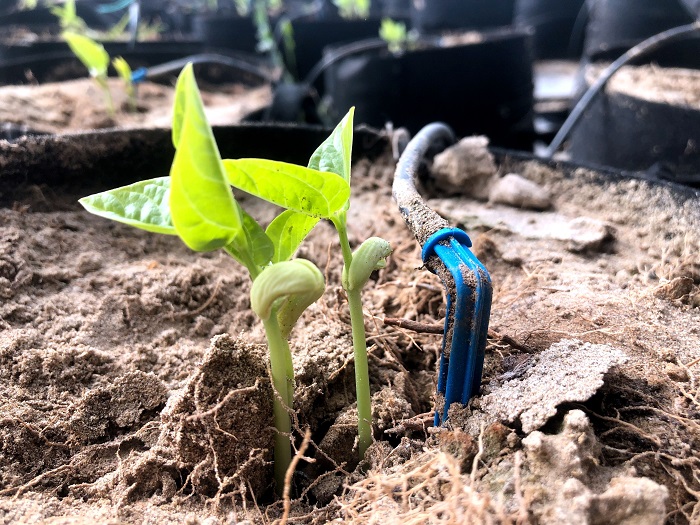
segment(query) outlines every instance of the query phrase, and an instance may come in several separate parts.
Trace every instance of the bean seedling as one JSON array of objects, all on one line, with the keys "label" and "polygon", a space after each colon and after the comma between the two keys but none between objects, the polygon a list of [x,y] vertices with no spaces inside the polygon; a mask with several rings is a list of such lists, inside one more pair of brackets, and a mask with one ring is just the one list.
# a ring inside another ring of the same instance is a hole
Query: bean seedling
[{"label": "bean seedling", "polygon": [[[350,196],[348,192],[340,208],[328,216],[338,232],[344,263],[342,278],[342,285],[347,294],[351,319],[355,365],[358,420],[359,449],[361,458],[372,441],[372,415],[367,354],[361,292],[374,270],[382,268],[391,252],[389,242],[376,237],[369,238],[353,253],[349,244],[347,228],[347,216]],[[235,187],[295,212],[309,214],[302,199],[293,203],[285,197],[287,193],[280,193],[279,186],[285,189],[295,187],[297,183],[285,174],[266,167],[265,162],[254,159],[224,160],[228,181]],[[317,149],[310,158],[308,168],[322,172],[332,180],[339,176],[350,186],[354,107],[350,109],[329,137]]]},{"label": "bean seedling", "polygon": [[132,80],[132,70],[127,61],[123,57],[119,56],[114,58],[112,61],[112,65],[117,72],[118,76],[122,79],[127,96],[129,111],[134,112],[137,110],[136,92],[136,88]]},{"label": "bean seedling", "polygon": [[[291,355],[287,339],[294,325],[305,309],[322,295],[325,287],[323,274],[309,261],[291,258],[302,241],[321,218],[331,218],[343,209],[350,195],[349,183],[343,177],[300,166],[268,160],[251,159],[238,161],[261,187],[274,194],[288,209],[276,217],[264,230],[237,202],[228,181],[229,171],[222,160],[210,126],[205,117],[203,105],[190,63],[181,72],[176,87],[172,133],[172,139],[176,150],[169,176],[144,181],[83,198],[79,201],[89,212],[152,232],[178,236],[191,249],[204,252],[222,249],[247,269],[253,282],[250,291],[252,309],[262,320],[268,343],[273,388],[273,414],[277,431],[275,438],[275,471],[276,491],[281,494],[286,470],[291,460],[291,427],[290,412],[293,408],[294,374]],[[267,177],[271,174],[278,174],[285,187]]]},{"label": "bean seedling", "polygon": [[62,35],[72,51],[88,70],[89,74],[96,82],[103,92],[110,115],[114,115],[114,108],[110,91],[107,82],[107,72],[110,61],[110,58],[103,45],[84,35],[65,30]]},{"label": "bean seedling", "polygon": [[369,16],[370,8],[370,0],[333,0],[333,2],[339,10],[340,16],[347,19],[366,18]]}]

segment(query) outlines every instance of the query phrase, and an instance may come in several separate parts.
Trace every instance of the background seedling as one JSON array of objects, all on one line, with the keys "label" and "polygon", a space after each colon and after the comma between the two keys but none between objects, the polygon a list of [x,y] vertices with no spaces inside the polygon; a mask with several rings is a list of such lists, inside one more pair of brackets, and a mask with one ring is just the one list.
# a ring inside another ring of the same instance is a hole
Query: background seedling
[{"label": "background seedling", "polygon": [[136,92],[136,88],[132,80],[132,70],[127,61],[122,57],[115,57],[112,61],[112,65],[117,72],[120,78],[122,79],[127,96],[129,111],[134,112],[137,110]]},{"label": "background seedling", "polygon": [[324,292],[324,275],[311,263],[300,259],[290,260],[299,245],[321,217],[329,218],[342,209],[350,194],[349,183],[338,175],[331,176],[313,169],[274,161],[258,160],[246,170],[256,180],[264,180],[268,172],[281,173],[284,180],[294,180],[297,184],[282,188],[277,182],[268,189],[293,208],[303,208],[304,212],[288,210],[276,217],[265,230],[242,209],[234,197],[211,128],[208,123],[190,63],[183,70],[176,85],[172,137],[176,150],[169,177],[153,179],[83,198],[79,201],[90,212],[152,232],[179,236],[186,245],[196,251],[224,250],[247,269],[253,282],[251,289],[251,307],[263,322],[270,352],[270,368],[274,388],[273,411],[277,433],[275,439],[275,478],[277,492],[282,493],[285,473],[291,459],[291,424],[289,411],[293,409],[294,372],[287,338],[299,315]]},{"label": "background seedling", "polygon": [[[359,450],[361,458],[372,441],[371,418],[372,414],[364,321],[361,298],[361,291],[373,271],[384,266],[386,257],[392,252],[388,241],[375,237],[368,239],[353,253],[349,243],[347,231],[347,212],[349,208],[349,192],[337,210],[328,216],[338,232],[344,261],[342,284],[347,294],[351,318],[355,364],[358,419]],[[289,199],[289,194],[303,190],[293,178],[268,166],[267,162],[256,159],[224,160],[228,180],[233,186],[295,212],[309,214],[303,198]],[[354,108],[352,108],[329,137],[312,155],[308,167],[319,172],[333,181],[338,177],[350,185]],[[280,187],[285,191],[280,193]]]},{"label": "background seedling", "polygon": [[333,0],[333,3],[338,7],[339,13],[343,18],[351,19],[362,18],[367,18],[369,15],[371,5],[370,0]]},{"label": "background seedling", "polygon": [[112,99],[107,82],[107,72],[110,61],[109,55],[101,44],[84,35],[65,30],[62,35],[72,51],[88,70],[90,75],[102,89],[110,115],[114,115],[114,108]]},{"label": "background seedling", "polygon": [[397,22],[388,18],[383,18],[381,24],[379,34],[380,38],[388,44],[389,51],[393,53],[398,53],[406,49],[409,43],[411,42],[404,22]]}]

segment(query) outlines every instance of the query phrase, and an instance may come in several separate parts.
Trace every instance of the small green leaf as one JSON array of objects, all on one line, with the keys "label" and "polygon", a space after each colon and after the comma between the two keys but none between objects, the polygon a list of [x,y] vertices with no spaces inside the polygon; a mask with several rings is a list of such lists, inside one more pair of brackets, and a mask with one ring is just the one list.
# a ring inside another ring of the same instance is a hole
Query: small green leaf
[{"label": "small green leaf", "polygon": [[339,176],[292,164],[264,159],[223,160],[228,182],[235,187],[282,207],[316,217],[329,218],[343,209],[349,199],[350,191],[349,184]]},{"label": "small green leaf", "polygon": [[293,256],[300,244],[317,223],[319,219],[308,215],[290,210],[286,210],[276,217],[269,225],[266,230],[267,237],[270,239],[274,247],[273,263],[289,260]]},{"label": "small green leaf", "polygon": [[225,172],[213,134],[206,117],[191,65],[189,63],[182,71],[177,84],[176,109],[179,103],[183,115],[179,129],[177,148],[171,170],[170,212],[178,234],[188,247],[196,251],[209,251],[222,248],[243,235],[243,220],[240,209],[225,178]]},{"label": "small green leaf", "polygon": [[259,266],[265,266],[273,260],[275,248],[271,239],[257,222],[247,213],[242,209],[243,219],[243,224],[249,249],[249,251],[252,255],[253,262]]},{"label": "small green leaf", "polygon": [[127,85],[131,85],[131,80],[132,72],[131,68],[128,63],[123,57],[119,56],[120,57],[115,57],[112,61],[112,65],[117,72],[119,76]]},{"label": "small green leaf", "polygon": [[271,265],[262,272],[253,283],[250,293],[252,310],[263,320],[267,320],[276,306],[280,306],[278,301],[290,298],[294,299],[285,307],[284,324],[289,330],[281,326],[284,335],[287,335],[303,310],[320,297],[323,293],[325,286],[323,275],[313,263],[303,259],[295,259]]},{"label": "small green leaf", "polygon": [[344,266],[343,277],[344,286],[349,290],[361,289],[366,283],[374,270],[382,268],[386,265],[385,259],[391,254],[392,250],[388,241],[377,237],[371,237],[363,242],[359,248],[353,253],[352,260],[348,271]]},{"label": "small green leaf", "polygon": [[72,51],[89,71],[90,76],[95,77],[106,77],[109,64],[109,56],[102,45],[86,36],[68,31],[64,31],[62,35],[68,44]]},{"label": "small green leaf", "polygon": [[178,235],[173,225],[169,209],[170,177],[163,177],[154,179],[142,181],[126,186],[117,188],[85,197],[79,200],[80,204],[88,211],[96,215],[152,232],[171,235]]},{"label": "small green leaf", "polygon": [[316,150],[311,157],[308,166],[309,168],[321,171],[334,173],[340,176],[350,184],[351,174],[351,163],[353,140],[353,127],[354,107],[352,107],[330,135]]}]

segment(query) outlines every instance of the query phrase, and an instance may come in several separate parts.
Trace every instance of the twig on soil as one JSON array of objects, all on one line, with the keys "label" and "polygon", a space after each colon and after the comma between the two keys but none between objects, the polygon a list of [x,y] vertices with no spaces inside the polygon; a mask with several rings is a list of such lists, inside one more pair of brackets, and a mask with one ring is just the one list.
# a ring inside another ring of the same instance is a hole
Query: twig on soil
[{"label": "twig on soil", "polygon": [[218,293],[222,283],[222,279],[218,279],[210,296],[204,303],[194,310],[182,312],[173,313],[172,315],[174,319],[179,319],[189,317],[197,316],[209,307],[214,301]]},{"label": "twig on soil", "polygon": [[472,469],[470,475],[470,484],[471,488],[474,488],[476,480],[476,475],[478,471],[479,463],[480,462],[484,452],[484,443],[485,423],[482,422],[478,439],[478,449],[477,453],[474,458],[472,464]]},{"label": "twig on soil", "polygon": [[26,490],[39,483],[44,479],[50,476],[55,475],[62,474],[67,471],[71,471],[74,467],[69,464],[65,464],[43,473],[35,477],[26,483],[18,487],[11,487],[1,490],[0,491],[0,495],[13,494],[13,499],[15,499],[21,495]]},{"label": "twig on soil", "polygon": [[434,426],[434,412],[427,412],[401,421],[395,426],[384,431],[385,434],[396,434],[405,433],[409,431],[415,431],[422,430],[427,433],[427,428]]},{"label": "twig on soil", "polygon": [[253,392],[259,388],[259,379],[256,380],[253,386],[236,389],[230,392],[212,408],[203,412],[198,412],[187,417],[185,421],[190,422],[197,421],[205,418],[209,416],[215,416],[218,411],[235,396],[239,394]]},{"label": "twig on soil", "polygon": [[[414,331],[420,333],[443,334],[445,326],[441,323],[426,323],[404,318],[391,318],[385,317],[383,320],[384,324]],[[492,329],[488,329],[488,336],[489,338],[498,340],[518,350],[528,353],[536,353],[535,349],[523,343],[508,335],[499,333]]]},{"label": "twig on soil", "polygon": [[286,471],[285,476],[283,494],[283,498],[284,512],[282,517],[279,521],[280,525],[286,525],[288,521],[291,510],[291,500],[290,496],[292,483],[292,478],[298,464],[301,459],[308,461],[310,459],[303,456],[308,447],[311,440],[311,433],[308,427],[305,432],[303,440]]}]

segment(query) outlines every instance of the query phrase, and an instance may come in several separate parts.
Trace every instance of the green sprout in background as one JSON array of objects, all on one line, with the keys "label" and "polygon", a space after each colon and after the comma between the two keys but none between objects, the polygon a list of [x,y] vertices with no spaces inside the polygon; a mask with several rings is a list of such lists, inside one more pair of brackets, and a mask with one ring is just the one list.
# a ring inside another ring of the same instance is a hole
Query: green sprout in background
[{"label": "green sprout in background", "polygon": [[136,91],[136,87],[132,80],[132,70],[128,63],[122,56],[116,57],[112,60],[112,65],[123,82],[125,91],[127,95],[127,100],[129,111],[136,112],[137,108]]},{"label": "green sprout in background", "polygon": [[379,34],[380,38],[388,44],[388,48],[390,52],[395,54],[405,50],[409,43],[409,35],[407,31],[405,23],[395,21],[389,18],[382,19]]},{"label": "green sprout in background", "polygon": [[[262,320],[268,343],[273,389],[273,412],[276,429],[274,455],[276,490],[280,495],[284,487],[284,477],[291,460],[291,424],[290,413],[293,409],[294,377],[291,354],[287,340],[294,325],[305,309],[322,295],[325,287],[323,274],[310,261],[291,259],[299,245],[321,218],[331,219],[344,209],[350,194],[349,181],[339,175],[292,164],[261,159],[241,159],[237,161],[222,161],[210,126],[205,117],[203,105],[190,63],[181,72],[176,87],[172,135],[176,151],[169,176],[148,180],[83,198],[80,203],[92,213],[152,232],[177,236],[191,249],[204,252],[222,249],[247,269],[253,282],[250,291],[252,309]],[[251,184],[270,194],[287,209],[279,215],[264,229],[239,206],[230,187],[232,171],[237,181],[243,176],[251,176]]]},{"label": "green sprout in background", "polygon": [[77,15],[75,0],[66,0],[62,6],[58,5],[51,7],[50,12],[59,19],[59,24],[63,32],[67,31],[78,33],[83,33],[87,30],[87,26],[83,19]]},{"label": "green sprout in background", "polygon": [[90,75],[96,82],[103,92],[108,110],[111,116],[115,116],[114,107],[107,81],[107,74],[110,58],[103,45],[84,35],[65,30],[62,35],[72,51],[87,69]]},{"label": "green sprout in background", "polygon": [[333,0],[334,5],[338,8],[340,16],[347,19],[367,18],[369,16],[370,8],[370,0]]},{"label": "green sprout in background", "polygon": [[[347,222],[350,194],[348,193],[339,209],[327,217],[333,223],[338,233],[344,262],[342,284],[347,294],[351,320],[355,366],[358,419],[359,450],[361,459],[372,441],[372,415],[368,364],[361,292],[374,270],[384,267],[392,248],[387,241],[375,237],[368,239],[353,253],[348,240]],[[302,198],[294,207],[279,189],[291,187],[294,183],[285,174],[271,170],[262,170],[256,159],[224,160],[228,180],[233,186],[258,197],[293,211],[308,214]],[[329,137],[311,156],[308,167],[322,172],[332,181],[338,176],[350,186],[351,161],[353,138],[353,120],[354,108],[352,108]]]}]

